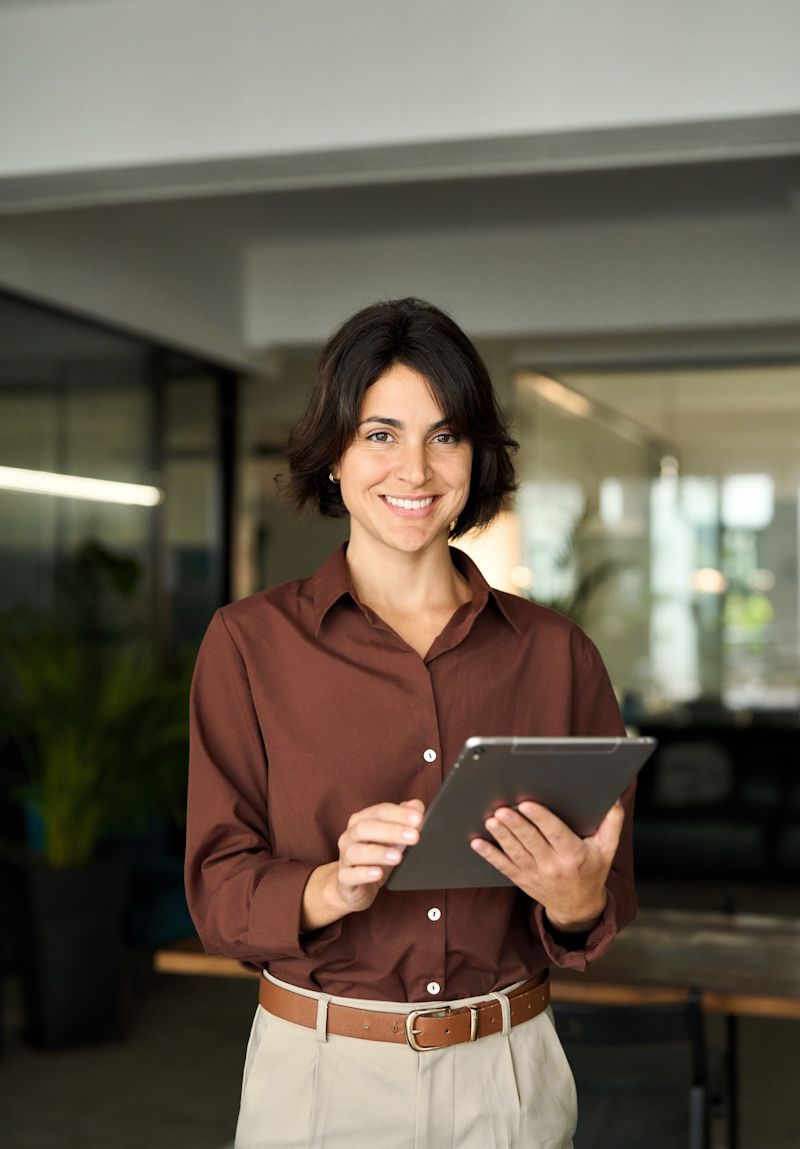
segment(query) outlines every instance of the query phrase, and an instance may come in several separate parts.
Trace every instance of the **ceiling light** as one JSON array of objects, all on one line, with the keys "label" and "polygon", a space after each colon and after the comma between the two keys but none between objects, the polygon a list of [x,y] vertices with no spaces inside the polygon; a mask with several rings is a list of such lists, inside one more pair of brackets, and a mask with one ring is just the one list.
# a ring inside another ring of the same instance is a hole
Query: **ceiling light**
[{"label": "ceiling light", "polygon": [[715,568],[700,568],[693,571],[692,582],[694,588],[698,593],[713,594],[719,595],[724,593],[728,586],[728,580],[723,572]]},{"label": "ceiling light", "polygon": [[525,388],[564,410],[576,416],[589,417],[593,412],[594,406],[591,401],[584,396],[554,379],[541,374],[525,373],[520,376],[520,381]]},{"label": "ceiling light", "polygon": [[644,449],[655,462],[667,453],[671,454],[673,448],[647,428],[638,424],[627,416],[595,398],[590,398],[574,388],[540,372],[523,369],[517,372],[515,376],[517,387],[536,396],[572,415],[590,420]]},{"label": "ceiling light", "polygon": [[96,479],[50,472],[0,466],[0,488],[25,492],[46,494],[54,496],[130,505],[155,506],[163,501],[165,492],[154,486]]}]

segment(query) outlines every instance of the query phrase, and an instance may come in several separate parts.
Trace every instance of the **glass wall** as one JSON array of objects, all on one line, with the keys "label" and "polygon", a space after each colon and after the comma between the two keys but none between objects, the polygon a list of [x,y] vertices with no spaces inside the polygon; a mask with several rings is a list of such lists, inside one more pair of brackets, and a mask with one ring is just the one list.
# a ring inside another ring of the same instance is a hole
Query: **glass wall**
[{"label": "glass wall", "polygon": [[[227,582],[219,407],[221,388],[234,385],[226,374],[181,355],[0,295],[0,570],[4,610],[79,621],[114,635],[136,634],[164,653],[199,640],[212,612],[226,598]],[[80,492],[68,484],[75,476],[84,481]]]},{"label": "glass wall", "polygon": [[800,706],[800,532],[800,367],[763,367],[591,374],[563,373],[556,379],[531,372],[518,373],[515,396],[522,482],[517,510],[519,539],[518,566],[509,575],[521,591],[573,615],[598,642],[621,695],[650,712],[707,699],[729,710],[759,709],[790,710]]}]

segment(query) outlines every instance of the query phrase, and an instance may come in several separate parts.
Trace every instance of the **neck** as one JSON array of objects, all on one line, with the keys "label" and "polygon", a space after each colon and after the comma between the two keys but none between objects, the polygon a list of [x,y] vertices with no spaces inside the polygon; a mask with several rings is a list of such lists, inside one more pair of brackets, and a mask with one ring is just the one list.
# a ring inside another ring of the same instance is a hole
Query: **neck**
[{"label": "neck", "polygon": [[445,608],[454,609],[471,598],[471,592],[468,580],[455,568],[446,540],[421,552],[405,554],[395,551],[380,561],[360,540],[351,538],[347,551],[347,564],[354,587],[361,601],[379,613],[404,614]]}]

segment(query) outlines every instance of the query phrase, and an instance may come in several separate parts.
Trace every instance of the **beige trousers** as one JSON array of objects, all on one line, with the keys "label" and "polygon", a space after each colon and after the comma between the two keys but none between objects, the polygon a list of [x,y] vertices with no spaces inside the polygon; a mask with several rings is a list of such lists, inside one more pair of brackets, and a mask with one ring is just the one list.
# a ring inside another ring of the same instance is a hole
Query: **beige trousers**
[{"label": "beige trousers", "polygon": [[[235,1149],[552,1149],[570,1149],[576,1122],[576,1100],[573,1079],[549,1010],[503,1034],[420,1054],[405,1046],[318,1033],[274,1017],[258,1005],[247,1048]],[[333,998],[326,1000],[398,1013],[431,1003],[382,1003]],[[448,1004],[456,1006],[486,999],[486,995]],[[300,991],[323,1001],[323,995]]]}]

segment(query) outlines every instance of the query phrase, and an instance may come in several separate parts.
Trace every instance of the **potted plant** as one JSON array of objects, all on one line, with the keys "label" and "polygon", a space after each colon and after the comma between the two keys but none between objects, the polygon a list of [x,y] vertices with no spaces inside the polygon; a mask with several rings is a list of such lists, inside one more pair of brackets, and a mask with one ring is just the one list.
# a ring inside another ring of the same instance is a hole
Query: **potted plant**
[{"label": "potted plant", "polygon": [[111,835],[143,827],[153,811],[178,804],[187,735],[185,683],[159,675],[144,655],[124,642],[94,643],[50,623],[29,624],[6,629],[0,645],[3,673],[0,730],[17,755],[20,779],[15,790],[26,814],[29,847],[16,853],[20,965],[29,1039],[39,1046],[52,1047],[122,1036],[125,1018],[123,915],[125,910],[125,866],[107,850]]}]

